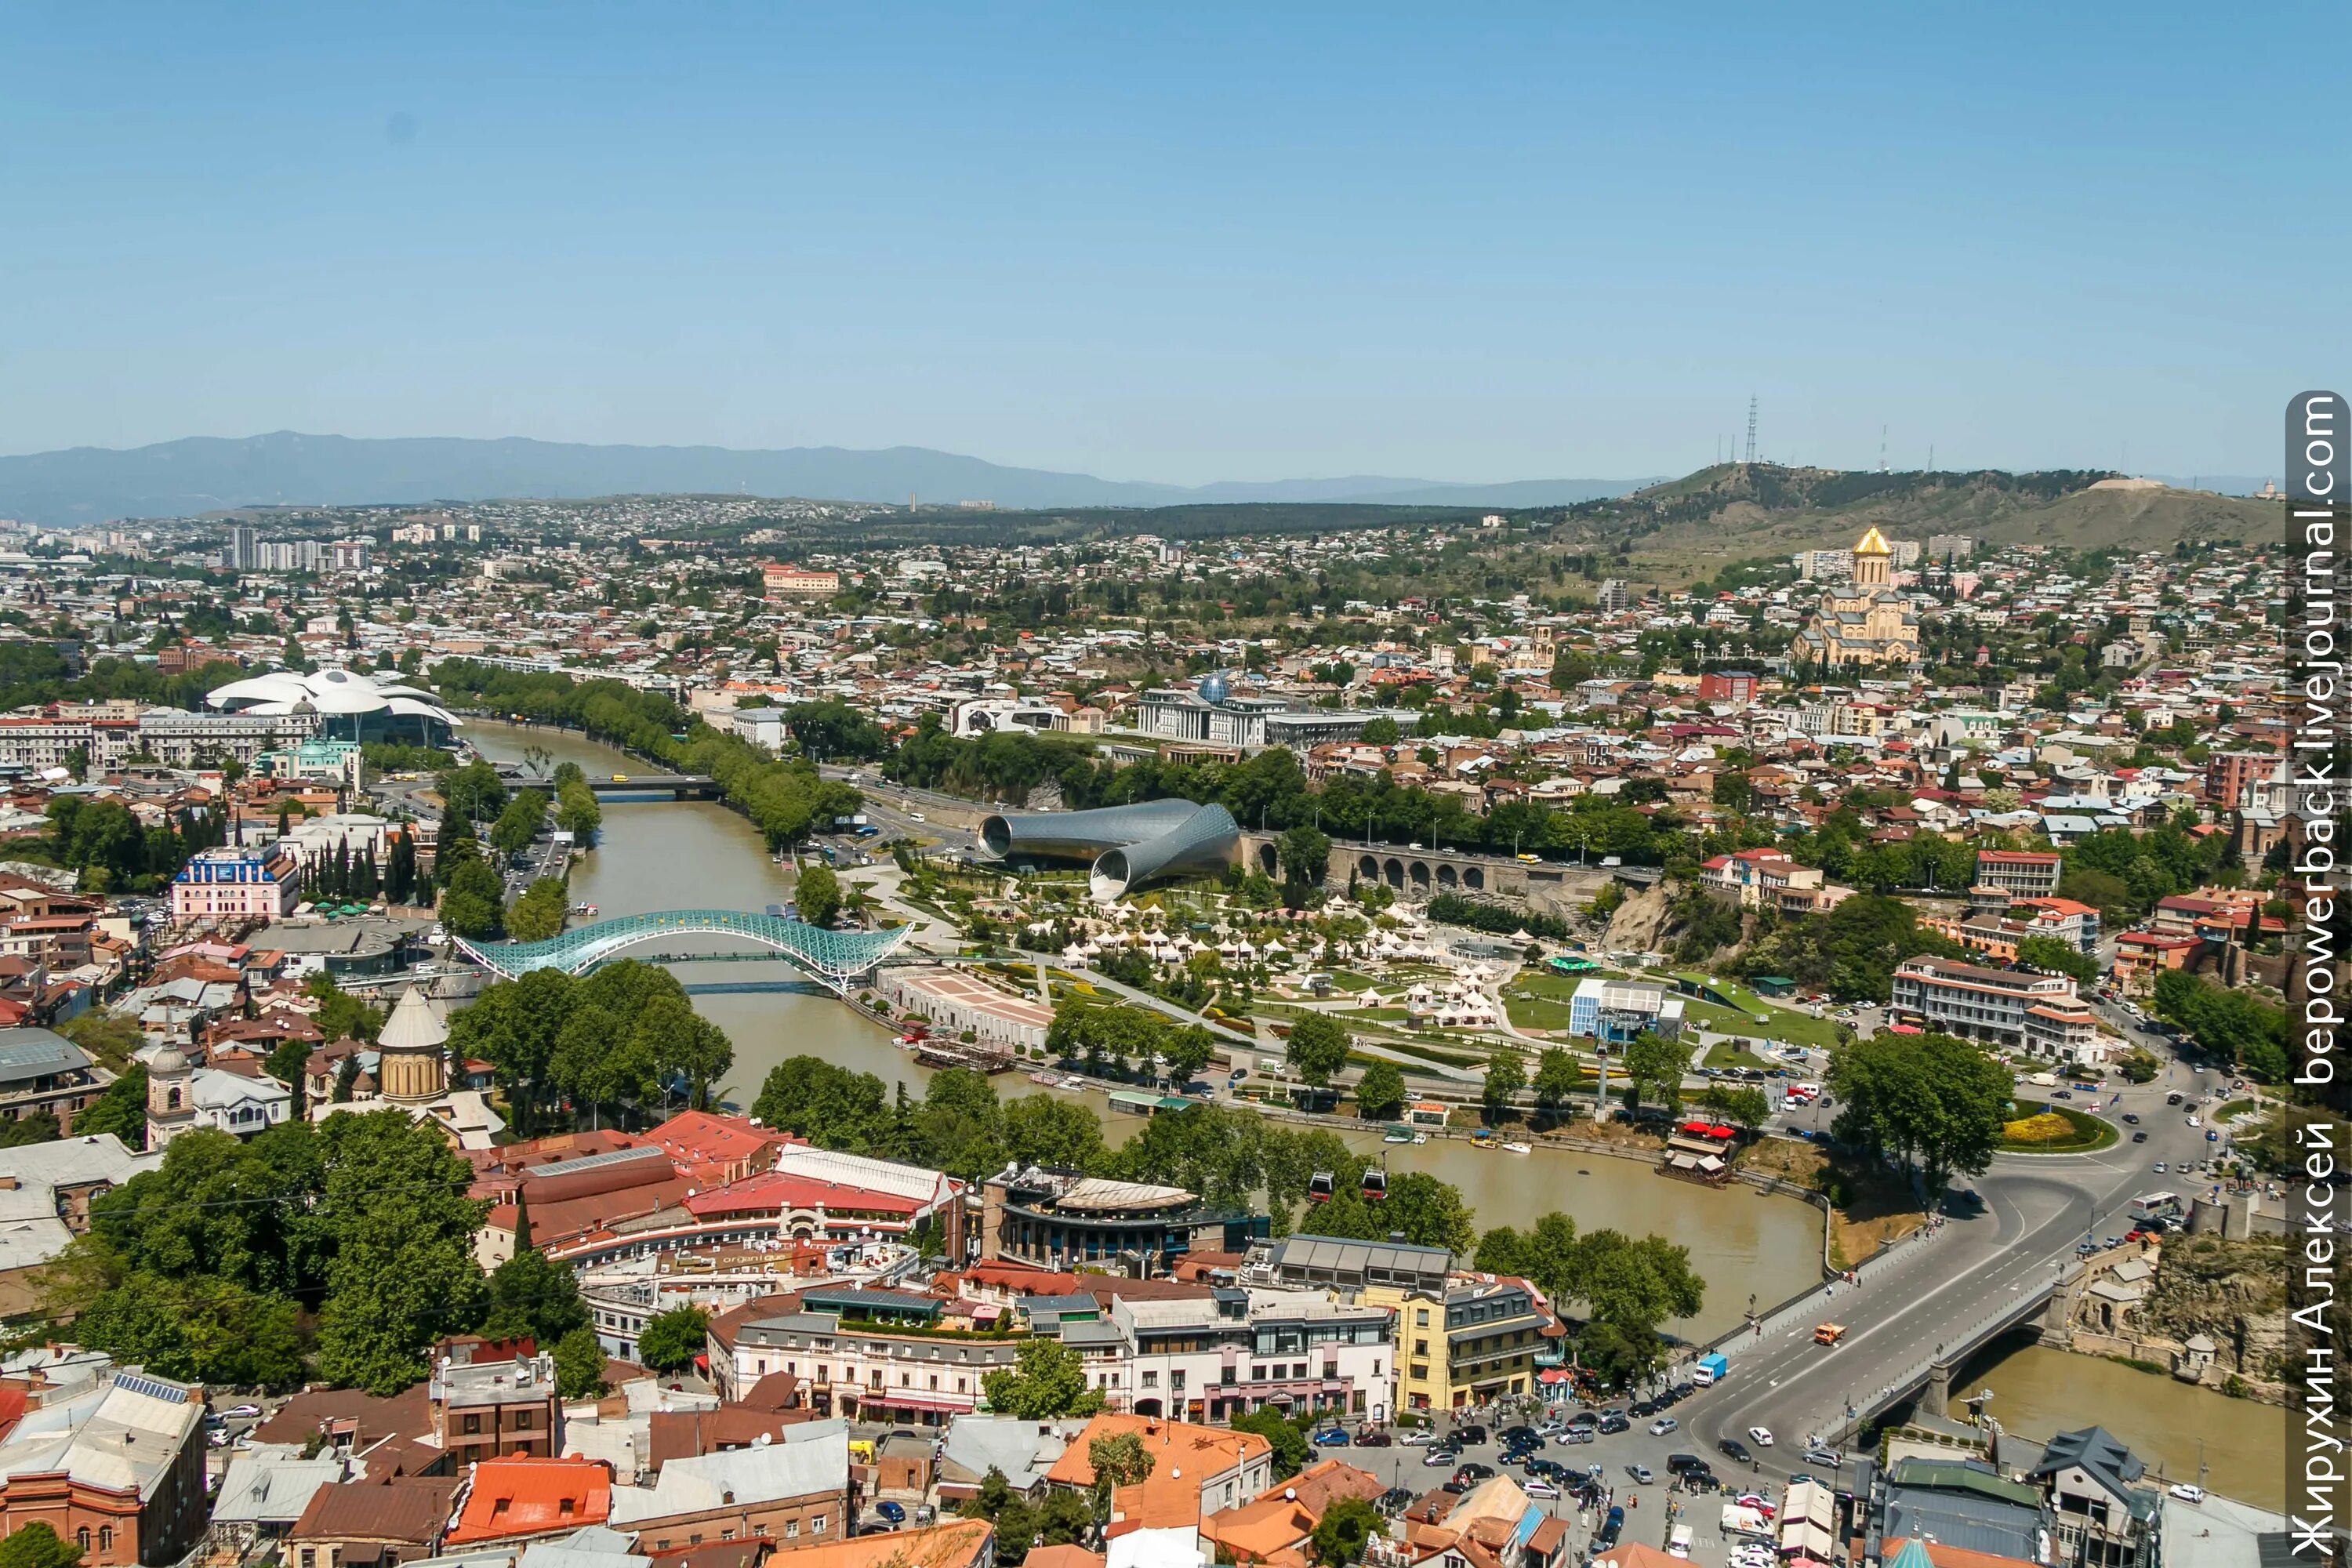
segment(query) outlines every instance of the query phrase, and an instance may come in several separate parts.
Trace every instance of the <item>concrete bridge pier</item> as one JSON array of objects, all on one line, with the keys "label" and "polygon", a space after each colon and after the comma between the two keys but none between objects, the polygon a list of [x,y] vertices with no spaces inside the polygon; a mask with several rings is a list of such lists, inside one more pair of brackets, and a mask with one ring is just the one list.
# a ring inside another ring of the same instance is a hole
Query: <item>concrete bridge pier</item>
[{"label": "concrete bridge pier", "polygon": [[1919,1407],[1922,1414],[1937,1417],[1946,1417],[1948,1414],[1951,1383],[1957,1365],[1953,1361],[1937,1362],[1930,1367],[1919,1401]]}]

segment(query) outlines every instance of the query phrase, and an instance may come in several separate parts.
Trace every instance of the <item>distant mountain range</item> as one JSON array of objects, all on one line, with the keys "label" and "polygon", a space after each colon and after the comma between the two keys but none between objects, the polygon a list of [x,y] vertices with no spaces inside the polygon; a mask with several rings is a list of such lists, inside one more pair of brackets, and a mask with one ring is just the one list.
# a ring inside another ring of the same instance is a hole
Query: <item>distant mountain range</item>
[{"label": "distant mountain range", "polygon": [[253,506],[394,504],[655,493],[719,493],[879,503],[986,501],[1008,509],[1268,502],[1333,502],[1495,507],[1559,505],[1625,494],[1646,480],[1562,479],[1465,485],[1374,476],[1185,487],[1016,468],[921,447],[858,450],[832,447],[739,450],[710,447],[605,446],[445,437],[369,439],[281,432],[245,438],[194,437],[130,449],[83,447],[0,458],[0,515],[49,527],[126,519],[189,516]]}]

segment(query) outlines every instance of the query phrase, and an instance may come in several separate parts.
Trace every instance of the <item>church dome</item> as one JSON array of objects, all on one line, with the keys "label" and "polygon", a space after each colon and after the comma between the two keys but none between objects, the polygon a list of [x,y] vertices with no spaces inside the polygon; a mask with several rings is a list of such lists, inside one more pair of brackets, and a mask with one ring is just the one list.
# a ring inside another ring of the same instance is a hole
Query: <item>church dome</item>
[{"label": "church dome", "polygon": [[1878,527],[1873,525],[1865,533],[1853,550],[1854,554],[1892,555],[1893,552]]}]

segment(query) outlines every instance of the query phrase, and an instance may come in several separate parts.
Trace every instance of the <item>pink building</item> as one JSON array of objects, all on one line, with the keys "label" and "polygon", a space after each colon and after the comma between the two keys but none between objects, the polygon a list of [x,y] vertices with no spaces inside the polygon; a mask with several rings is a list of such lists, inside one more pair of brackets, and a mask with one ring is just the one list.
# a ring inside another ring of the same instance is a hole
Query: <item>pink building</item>
[{"label": "pink building", "polygon": [[299,900],[299,867],[292,855],[278,843],[261,848],[221,847],[204,850],[194,855],[174,879],[171,887],[172,917],[181,922],[238,918],[276,919],[291,913]]}]

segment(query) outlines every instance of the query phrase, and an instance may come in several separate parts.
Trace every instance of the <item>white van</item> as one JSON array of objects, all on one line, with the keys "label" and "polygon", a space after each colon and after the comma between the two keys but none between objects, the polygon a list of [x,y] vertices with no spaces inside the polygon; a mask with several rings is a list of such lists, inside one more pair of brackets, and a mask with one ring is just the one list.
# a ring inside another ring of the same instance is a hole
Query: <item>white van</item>
[{"label": "white van", "polygon": [[1694,1539],[1693,1529],[1686,1523],[1677,1523],[1670,1533],[1667,1547],[1669,1554],[1677,1558],[1687,1559],[1691,1556]]}]

